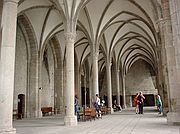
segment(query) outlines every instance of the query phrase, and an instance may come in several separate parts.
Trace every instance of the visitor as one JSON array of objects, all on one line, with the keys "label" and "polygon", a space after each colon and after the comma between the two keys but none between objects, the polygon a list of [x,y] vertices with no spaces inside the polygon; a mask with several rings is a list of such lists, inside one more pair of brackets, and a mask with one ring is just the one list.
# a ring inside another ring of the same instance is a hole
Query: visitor
[{"label": "visitor", "polygon": [[96,94],[95,106],[97,115],[97,117],[101,117],[100,106],[100,99],[98,94]]},{"label": "visitor", "polygon": [[162,110],[162,102],[160,96],[161,95],[157,95],[157,106],[158,114],[161,114]]},{"label": "visitor", "polygon": [[139,94],[137,92],[136,95],[134,98],[134,103],[135,109],[135,113],[138,114],[139,112],[138,99]]},{"label": "visitor", "polygon": [[80,107],[78,103],[78,99],[77,95],[75,95],[74,103],[75,113],[76,117],[77,115],[77,119],[79,122],[80,117],[79,113],[80,111]]},{"label": "visitor", "polygon": [[77,95],[75,95],[74,104],[75,111],[75,115],[77,115],[78,107],[78,99]]},{"label": "visitor", "polygon": [[118,111],[121,112],[122,110],[121,106],[117,104],[117,101],[115,99],[114,102],[113,107],[114,111]]},{"label": "visitor", "polygon": [[139,110],[139,114],[143,114],[143,110],[144,102],[145,97],[144,97],[142,92],[140,92],[138,96],[138,102]]}]

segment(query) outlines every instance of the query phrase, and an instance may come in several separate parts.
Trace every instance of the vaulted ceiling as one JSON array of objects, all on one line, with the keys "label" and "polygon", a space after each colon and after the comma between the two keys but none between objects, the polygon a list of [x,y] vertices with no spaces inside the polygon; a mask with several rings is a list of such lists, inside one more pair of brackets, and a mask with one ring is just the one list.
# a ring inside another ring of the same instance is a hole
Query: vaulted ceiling
[{"label": "vaulted ceiling", "polygon": [[91,49],[92,45],[96,45],[96,49],[99,49],[99,69],[103,68],[106,59],[116,61],[118,67],[123,70],[124,73],[127,73],[128,69],[139,59],[144,60],[151,65],[152,68],[155,69],[157,65],[157,61],[158,57],[157,50],[159,44],[158,37],[158,27],[157,23],[159,18],[161,17],[160,2],[157,0],[71,0],[20,0],[18,8],[18,16],[24,15],[29,21],[35,34],[39,49],[42,49],[53,36],[58,39],[62,51],[61,53],[63,58],[65,51],[64,34],[65,24],[67,20],[77,21],[76,32],[77,35],[75,45],[75,51],[79,64],[85,63],[86,59],[91,67],[91,57],[90,59]]}]

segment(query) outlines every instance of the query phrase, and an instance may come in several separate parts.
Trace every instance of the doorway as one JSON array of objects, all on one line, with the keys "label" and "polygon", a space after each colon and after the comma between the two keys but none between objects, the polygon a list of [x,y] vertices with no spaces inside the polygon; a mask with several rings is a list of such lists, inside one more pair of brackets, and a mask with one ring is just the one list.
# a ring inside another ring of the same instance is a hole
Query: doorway
[{"label": "doorway", "polygon": [[89,96],[90,98],[89,93],[89,88],[84,89],[86,88],[85,87],[81,87],[81,92],[82,102],[81,102],[83,107],[84,106],[90,107],[90,103]]},{"label": "doorway", "polygon": [[25,110],[25,95],[23,94],[19,94],[18,97],[18,119],[20,119],[24,118]]}]

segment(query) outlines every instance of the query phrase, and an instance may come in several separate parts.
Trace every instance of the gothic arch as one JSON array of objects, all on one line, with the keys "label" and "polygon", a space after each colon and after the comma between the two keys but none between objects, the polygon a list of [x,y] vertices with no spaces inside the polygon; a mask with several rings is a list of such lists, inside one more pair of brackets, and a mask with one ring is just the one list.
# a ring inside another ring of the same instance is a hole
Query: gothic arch
[{"label": "gothic arch", "polygon": [[[27,64],[28,64],[27,74],[28,78],[27,89],[27,94],[26,103],[27,101],[26,107],[27,117],[33,117],[38,115],[36,115],[37,105],[39,103],[36,103],[37,99],[36,92],[38,89],[38,69],[37,71],[38,65],[38,51],[36,39],[33,29],[30,22],[26,16],[24,15],[20,15],[18,18],[18,24],[20,27],[22,32],[23,32],[26,43],[27,49],[28,55],[27,53],[28,59],[26,60],[28,60]],[[35,103],[34,101],[35,99]]]}]

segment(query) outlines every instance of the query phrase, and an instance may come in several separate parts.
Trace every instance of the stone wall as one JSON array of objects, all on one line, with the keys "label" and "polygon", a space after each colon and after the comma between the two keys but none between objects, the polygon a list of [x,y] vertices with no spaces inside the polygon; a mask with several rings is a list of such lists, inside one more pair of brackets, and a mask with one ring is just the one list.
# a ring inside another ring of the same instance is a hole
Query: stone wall
[{"label": "stone wall", "polygon": [[54,107],[54,61],[52,51],[50,47],[49,46],[46,52],[46,56],[44,56],[44,58],[42,66],[42,87],[43,89],[42,88],[41,101],[41,106],[44,107],[49,106]]},{"label": "stone wall", "polygon": [[[126,95],[134,95],[138,92],[141,91],[145,94],[156,94],[157,92],[157,90],[155,88],[155,76],[151,76],[150,70],[149,67],[146,62],[140,61],[138,61],[133,65],[129,71],[126,76],[126,82],[125,80],[126,86]],[[112,73],[112,89],[113,95],[115,95],[117,94],[116,87],[116,77],[115,70],[113,70]],[[106,75],[104,74],[102,86],[101,94],[106,95],[107,95],[107,84]],[[122,92],[121,93],[122,95]]]},{"label": "stone wall", "polygon": [[126,77],[126,95],[135,95],[137,92],[142,91],[144,95],[145,94],[156,94],[157,92],[157,90],[155,88],[155,84],[153,83],[154,79],[154,75],[152,78],[150,71],[150,69],[146,62],[142,61],[137,61],[131,68],[127,74]]},{"label": "stone wall", "polygon": [[14,81],[15,79],[14,90],[14,96],[13,109],[17,109],[18,101],[18,95],[20,94],[24,94],[26,98],[27,82],[27,50],[25,41],[22,33],[19,28],[20,27],[17,27],[17,31],[16,46],[15,64],[15,77]]},{"label": "stone wall", "polygon": [[[25,101],[26,101],[28,88],[28,67],[27,60],[28,54],[26,46],[26,43],[22,32],[21,32],[19,27],[17,27],[17,31],[16,48],[15,68],[15,79],[14,92],[14,96],[13,109],[17,109],[18,105],[18,95],[20,94],[24,94],[25,96]],[[43,89],[41,93],[41,106],[50,106],[54,107],[54,61],[52,51],[53,50],[49,47],[47,51],[47,64],[46,66],[44,61],[42,64],[42,87]],[[25,102],[25,104],[28,103],[28,102]]]}]

